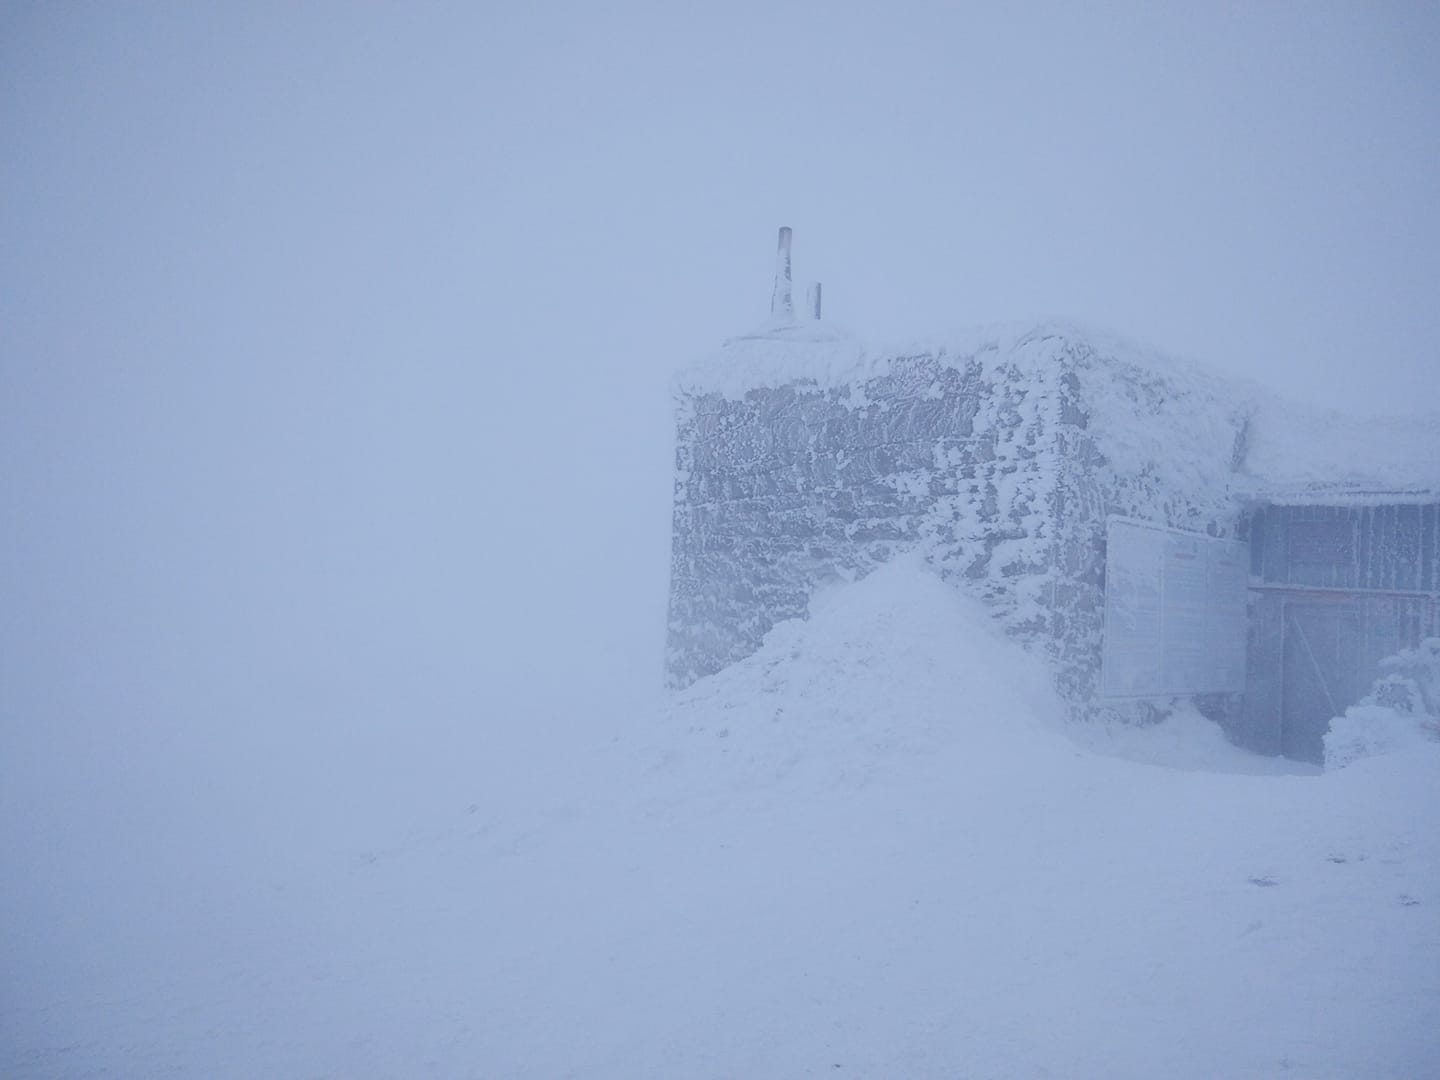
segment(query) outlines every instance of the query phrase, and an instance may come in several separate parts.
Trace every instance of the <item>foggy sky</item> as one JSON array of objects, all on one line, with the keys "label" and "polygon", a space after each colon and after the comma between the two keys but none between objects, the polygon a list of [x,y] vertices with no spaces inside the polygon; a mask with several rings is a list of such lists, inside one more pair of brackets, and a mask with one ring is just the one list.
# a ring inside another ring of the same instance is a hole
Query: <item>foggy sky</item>
[{"label": "foggy sky", "polygon": [[463,744],[470,762],[532,727],[588,721],[600,702],[641,701],[658,683],[668,556],[671,369],[765,316],[775,226],[794,226],[798,278],[825,280],[828,315],[860,334],[889,340],[993,321],[1060,315],[1096,323],[1333,407],[1396,412],[1436,408],[1440,302],[1440,19],[1433,6],[1398,4],[1015,5],[533,4],[449,5],[8,5],[0,15],[0,487],[6,514],[0,623],[0,755],[14,806],[44,783],[54,799],[116,797],[159,800],[179,764],[225,759],[245,773],[295,754],[299,731],[315,766],[366,778]]}]

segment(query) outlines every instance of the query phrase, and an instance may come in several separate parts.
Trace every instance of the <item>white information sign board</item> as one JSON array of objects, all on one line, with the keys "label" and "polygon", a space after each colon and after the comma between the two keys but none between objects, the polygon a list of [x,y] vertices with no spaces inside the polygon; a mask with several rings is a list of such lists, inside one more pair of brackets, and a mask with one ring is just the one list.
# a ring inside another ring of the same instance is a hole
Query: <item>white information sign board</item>
[{"label": "white information sign board", "polygon": [[1247,544],[1115,517],[1108,522],[1101,694],[1107,697],[1165,697],[1199,693],[1244,690],[1246,648],[1246,612],[1249,557]]}]

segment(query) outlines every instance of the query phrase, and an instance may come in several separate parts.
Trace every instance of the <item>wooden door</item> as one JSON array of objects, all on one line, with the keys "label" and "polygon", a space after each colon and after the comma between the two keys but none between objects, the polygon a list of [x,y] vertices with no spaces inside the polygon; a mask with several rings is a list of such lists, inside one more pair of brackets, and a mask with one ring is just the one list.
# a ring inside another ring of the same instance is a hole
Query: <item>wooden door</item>
[{"label": "wooden door", "polygon": [[1323,763],[1323,738],[1333,717],[1341,715],[1367,692],[1374,674],[1367,661],[1362,614],[1359,603],[1340,601],[1289,600],[1285,605],[1283,632],[1281,753],[1293,759]]}]

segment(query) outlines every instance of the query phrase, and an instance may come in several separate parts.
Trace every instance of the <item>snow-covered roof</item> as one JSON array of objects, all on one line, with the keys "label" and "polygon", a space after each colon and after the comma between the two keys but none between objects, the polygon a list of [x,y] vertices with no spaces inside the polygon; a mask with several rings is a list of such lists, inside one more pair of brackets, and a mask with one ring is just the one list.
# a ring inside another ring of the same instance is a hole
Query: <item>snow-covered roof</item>
[{"label": "snow-covered roof", "polygon": [[1279,503],[1350,503],[1432,501],[1440,497],[1440,414],[1368,419],[1302,408],[1272,397],[1257,403],[1249,431],[1247,452],[1235,485],[1238,494],[1259,501]]},{"label": "snow-covered roof", "polygon": [[892,347],[870,347],[831,322],[775,322],[736,338],[678,373],[675,387],[683,394],[716,394],[737,400],[752,390],[790,385],[822,389],[852,387],[884,374],[900,358],[926,356],[943,365],[1004,366],[1013,371],[1052,369],[1063,362],[1084,377],[1083,397],[1098,446],[1115,468],[1173,471],[1178,482],[1200,470],[1208,487],[1217,481],[1243,500],[1253,502],[1366,502],[1429,501],[1440,497],[1440,414],[1362,419],[1289,402],[1260,384],[1227,376],[1106,331],[1062,321],[994,325]]}]

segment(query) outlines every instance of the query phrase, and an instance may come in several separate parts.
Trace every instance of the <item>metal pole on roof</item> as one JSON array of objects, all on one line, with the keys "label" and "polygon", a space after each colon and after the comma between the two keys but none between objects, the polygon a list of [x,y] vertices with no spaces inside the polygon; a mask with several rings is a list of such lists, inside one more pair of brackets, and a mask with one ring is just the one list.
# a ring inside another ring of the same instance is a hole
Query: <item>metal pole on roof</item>
[{"label": "metal pole on roof", "polygon": [[791,245],[792,231],[789,227],[780,227],[779,232],[775,281],[771,309],[773,316],[779,320],[794,321],[794,311],[792,295],[791,254]]}]

